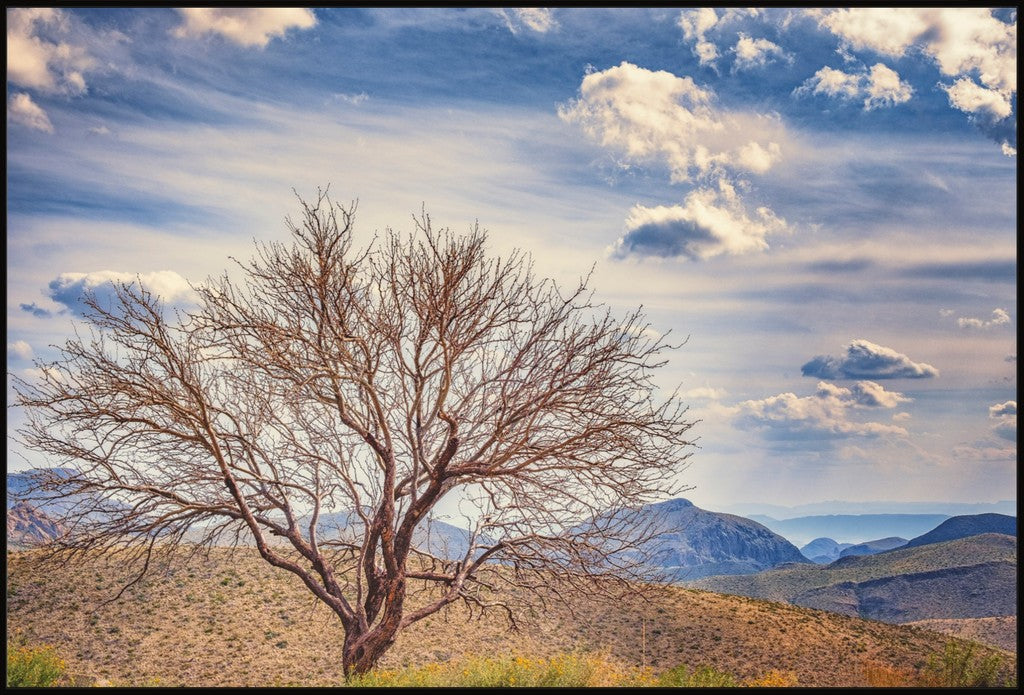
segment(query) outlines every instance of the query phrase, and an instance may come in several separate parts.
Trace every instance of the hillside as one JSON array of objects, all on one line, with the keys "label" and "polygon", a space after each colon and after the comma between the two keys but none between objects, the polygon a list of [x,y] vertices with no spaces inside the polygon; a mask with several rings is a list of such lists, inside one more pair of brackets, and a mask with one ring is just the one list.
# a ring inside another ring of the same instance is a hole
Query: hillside
[{"label": "hillside", "polygon": [[1017,653],[1017,615],[997,617],[954,619],[934,619],[915,621],[907,624],[990,645],[1012,652]]},{"label": "hillside", "polygon": [[31,547],[55,538],[63,532],[59,523],[28,503],[21,501],[7,508],[6,525],[7,542],[10,547],[17,548],[24,548]]},{"label": "hillside", "polygon": [[789,599],[793,604],[888,622],[899,623],[928,619],[975,618],[1016,615],[1016,562],[998,561],[925,572],[903,574],[860,582],[843,582],[809,590]]},{"label": "hillside", "polygon": [[[1016,566],[1017,548],[1016,538],[1000,534],[985,534],[961,539],[911,548],[904,547],[874,555],[842,558],[831,564],[782,568],[752,575],[711,577],[692,582],[691,586],[726,593],[790,602],[796,597],[816,589],[846,583],[858,583],[904,575],[926,573],[990,563],[1008,562]],[[1000,589],[1010,595],[1016,597],[1016,581],[1008,585],[1000,585]],[[972,615],[931,617],[978,617]]]},{"label": "hillside", "polygon": [[[53,643],[81,685],[102,679],[116,683],[204,686],[337,685],[340,681],[341,633],[336,618],[313,600],[294,577],[268,566],[250,549],[213,549],[210,554],[175,560],[166,571],[147,578],[124,593],[121,600],[106,604],[126,576],[117,563],[92,562],[80,568],[40,566],[35,553],[8,554],[8,631],[35,643]],[[526,613],[521,631],[512,634],[497,613],[481,620],[460,605],[425,620],[402,635],[380,666],[387,668],[446,661],[464,655],[520,654],[539,657],[576,649],[602,652],[626,664],[646,664],[659,671],[684,663],[694,668],[705,664],[746,679],[777,669],[795,673],[801,686],[867,686],[866,668],[877,665],[907,673],[944,648],[945,636],[919,628],[891,625],[794,606],[675,587],[664,587],[647,602],[629,598],[613,603],[596,603],[576,591],[569,604],[553,601]],[[411,599],[413,605],[427,598],[419,594]]]},{"label": "hillside", "polygon": [[649,563],[665,570],[668,579],[679,581],[720,574],[749,574],[788,563],[804,563],[809,562],[795,546],[760,524],[739,516],[708,511],[697,507],[687,500],[681,498],[650,505],[643,510],[642,520],[655,523],[665,531],[645,546]]},{"label": "hillside", "polygon": [[956,516],[946,520],[930,531],[912,539],[907,543],[905,547],[915,547],[988,533],[1003,534],[1016,537],[1017,528],[1016,517],[1001,514],[988,513],[984,514]]}]

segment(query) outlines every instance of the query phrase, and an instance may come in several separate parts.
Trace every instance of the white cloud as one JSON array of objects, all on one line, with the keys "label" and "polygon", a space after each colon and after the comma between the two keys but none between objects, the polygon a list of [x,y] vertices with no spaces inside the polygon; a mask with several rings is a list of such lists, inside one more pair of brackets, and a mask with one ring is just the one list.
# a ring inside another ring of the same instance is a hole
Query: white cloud
[{"label": "white cloud", "polygon": [[103,302],[110,300],[115,283],[140,283],[143,287],[168,304],[188,303],[195,300],[194,292],[186,279],[174,271],[167,270],[138,274],[105,270],[87,273],[71,272],[62,273],[55,279],[49,283],[49,295],[51,299],[67,307],[74,313],[81,313],[84,308],[80,300],[85,292],[92,292]]},{"label": "white cloud", "polygon": [[851,49],[868,50],[895,58],[902,57],[912,49],[919,50],[934,60],[944,75],[959,78],[957,84],[966,81],[980,90],[968,76],[975,74],[983,87],[1003,97],[1000,102],[993,96],[980,97],[976,89],[965,86],[947,88],[954,106],[973,113],[982,110],[993,115],[1002,113],[1016,91],[1016,21],[1002,22],[989,8],[861,8],[814,11],[820,25],[834,33]]},{"label": "white cloud", "polygon": [[755,114],[733,113],[715,107],[713,91],[698,86],[689,76],[680,77],[665,71],[652,71],[624,62],[618,66],[589,74],[581,82],[579,99],[559,106],[559,115],[564,121],[580,125],[586,135],[603,146],[621,154],[628,163],[662,163],[668,166],[673,182],[689,181],[696,176],[720,176],[727,168],[737,172],[764,173],[781,155],[781,148],[776,139],[783,136],[781,125],[775,119]]},{"label": "white cloud", "polygon": [[738,255],[768,249],[766,235],[787,230],[786,222],[767,208],[761,206],[753,215],[747,211],[731,186],[721,181],[719,189],[702,188],[688,194],[683,205],[647,207],[640,205],[633,206],[625,223],[627,231],[609,250],[611,257],[620,259],[632,256],[683,257],[693,260],[704,260],[721,255]]},{"label": "white cloud", "polygon": [[720,400],[727,395],[727,391],[724,389],[705,386],[691,389],[682,393],[681,396],[686,399],[697,400],[710,400],[715,401]]},{"label": "white cloud", "polygon": [[1003,309],[997,308],[993,310],[991,319],[985,320],[972,317],[958,317],[957,324],[960,328],[969,329],[985,329],[997,326],[1010,324],[1011,320],[1009,314]]},{"label": "white cloud", "polygon": [[525,28],[538,33],[546,33],[559,27],[551,9],[543,8],[512,8],[508,9],[500,9],[496,10],[504,20],[508,28],[513,34],[517,34],[521,29]]},{"label": "white cloud", "polygon": [[750,400],[739,403],[734,410],[734,423],[741,428],[757,430],[773,439],[806,439],[839,438],[855,436],[873,437],[881,435],[906,435],[907,431],[898,425],[856,420],[853,413],[877,408],[890,409],[910,399],[897,392],[890,392],[874,382],[861,382],[848,389],[820,381],[813,395],[801,397],[789,392],[759,400]]},{"label": "white cloud", "polygon": [[826,355],[818,355],[802,366],[801,371],[803,375],[825,379],[880,379],[903,378],[931,378],[939,375],[939,371],[930,364],[913,362],[910,358],[890,348],[878,345],[862,339],[856,339],[847,345],[845,356],[838,358]]},{"label": "white cloud", "polygon": [[696,261],[723,255],[733,256],[767,250],[768,246],[765,236],[787,230],[786,222],[767,208],[761,207],[753,214],[746,210],[731,185],[721,180],[719,189],[701,188],[690,192],[681,206],[647,208],[641,205],[634,206],[626,220],[626,233],[617,240],[608,251],[612,258],[622,259],[631,256],[650,256],[666,258],[681,257]]},{"label": "white cloud", "polygon": [[739,38],[733,50],[736,56],[735,69],[740,70],[764,66],[776,59],[784,57],[784,53],[781,47],[765,38],[753,39],[741,32]]},{"label": "white cloud", "polygon": [[311,10],[303,8],[181,8],[177,10],[183,16],[184,22],[173,30],[173,35],[178,38],[193,38],[212,33],[219,34],[240,45],[265,47],[273,37],[284,36],[289,29],[307,29],[316,25],[316,17]]},{"label": "white cloud", "polygon": [[21,125],[37,130],[52,133],[54,129],[45,111],[35,103],[27,93],[16,93],[11,95],[8,104],[8,119]]},{"label": "white cloud", "polygon": [[989,407],[989,418],[996,421],[992,428],[993,433],[999,437],[1016,443],[1017,431],[1017,405],[1016,401],[1007,401]]},{"label": "white cloud", "polygon": [[871,110],[882,107],[893,106],[906,102],[911,98],[913,91],[910,85],[900,79],[897,73],[880,62],[869,69],[856,73],[848,73],[828,67],[823,67],[793,92],[798,95],[810,92],[849,100],[863,98],[864,110]]},{"label": "white cloud", "polygon": [[1007,156],[1013,157],[1017,155],[1017,150],[1007,142],[1002,142],[1001,146],[1003,154]]},{"label": "white cloud", "polygon": [[683,10],[677,20],[677,25],[683,30],[684,38],[688,41],[694,42],[693,52],[698,58],[701,65],[711,65],[718,57],[717,46],[706,39],[706,33],[718,23],[718,16],[713,8],[704,7],[693,9]]},{"label": "white cloud", "polygon": [[353,94],[343,93],[337,93],[333,95],[335,99],[352,105],[357,106],[369,100],[369,96],[365,91]]},{"label": "white cloud", "polygon": [[34,354],[31,346],[23,339],[7,344],[7,353],[23,360],[28,360],[32,358]]},{"label": "white cloud", "polygon": [[949,98],[950,105],[969,114],[986,116],[994,120],[1000,120],[1011,115],[1013,111],[1009,93],[1002,92],[981,86],[968,77],[964,77],[957,80],[951,85],[940,85],[947,94]]},{"label": "white cloud", "polygon": [[7,10],[7,77],[9,81],[23,87],[49,93],[76,95],[86,92],[85,72],[97,64],[89,51],[72,37],[70,20],[62,10],[47,8],[15,8]]}]

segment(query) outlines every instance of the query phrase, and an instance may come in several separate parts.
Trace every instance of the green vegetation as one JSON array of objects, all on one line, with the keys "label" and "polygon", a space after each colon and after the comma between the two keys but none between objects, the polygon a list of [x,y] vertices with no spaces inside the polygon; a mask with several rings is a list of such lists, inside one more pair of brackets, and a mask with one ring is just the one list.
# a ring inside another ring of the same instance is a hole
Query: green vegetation
[{"label": "green vegetation", "polygon": [[348,687],[681,687],[792,686],[798,684],[795,675],[788,672],[771,671],[760,678],[742,682],[730,674],[705,666],[695,669],[680,665],[660,675],[655,675],[650,669],[623,665],[610,660],[607,656],[574,652],[547,658],[530,658],[521,656],[501,658],[470,658],[442,664],[432,663],[419,667],[410,667],[396,671],[379,670],[349,678]]},{"label": "green vegetation", "polygon": [[54,648],[48,645],[30,646],[23,644],[8,645],[7,656],[7,687],[50,687],[56,685],[64,675],[65,669],[65,662],[57,654]]},{"label": "green vegetation", "polygon": [[1016,679],[1011,669],[1005,664],[1004,659],[995,653],[979,654],[978,645],[974,642],[949,641],[941,655],[933,655],[924,671],[923,677],[927,684],[942,687],[1016,687]]}]

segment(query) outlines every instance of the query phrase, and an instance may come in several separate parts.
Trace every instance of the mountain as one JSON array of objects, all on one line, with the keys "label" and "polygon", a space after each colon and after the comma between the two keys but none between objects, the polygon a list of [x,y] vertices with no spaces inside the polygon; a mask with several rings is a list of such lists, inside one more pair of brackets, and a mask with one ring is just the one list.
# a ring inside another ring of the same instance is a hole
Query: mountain
[{"label": "mountain", "polygon": [[812,515],[841,514],[861,515],[866,514],[938,514],[948,516],[988,513],[1016,515],[1016,500],[1004,500],[996,502],[921,502],[877,501],[855,502],[836,500],[825,501],[791,506],[786,506],[763,503],[739,503],[726,506],[723,511],[750,517],[757,515],[764,515],[780,520]]},{"label": "mountain", "polygon": [[646,506],[641,511],[641,523],[653,523],[663,530],[644,547],[648,563],[664,570],[669,579],[678,581],[719,574],[749,574],[788,563],[807,563],[808,561],[794,545],[762,525],[743,517],[700,509],[687,500],[681,498]]},{"label": "mountain", "polygon": [[896,536],[907,538],[913,538],[933,529],[950,516],[933,514],[832,514],[800,517],[781,520],[766,516],[754,515],[749,517],[796,544],[804,544],[815,538],[823,537],[832,538],[838,542],[861,543],[874,539]]},{"label": "mountain", "polygon": [[906,546],[874,555],[844,557],[827,566],[784,567],[751,575],[711,577],[688,583],[689,586],[725,593],[781,601],[882,620],[907,621],[935,618],[970,618],[1016,614],[1016,584],[1017,542],[1014,536],[991,533],[913,547]]},{"label": "mountain", "polygon": [[7,511],[7,542],[10,547],[24,548],[38,545],[54,539],[63,533],[61,525],[43,512],[24,501],[20,501],[9,507]]},{"label": "mountain", "polygon": [[[437,519],[428,518],[420,522],[413,534],[413,546],[436,557],[451,560],[463,559],[470,548],[472,537],[471,531]],[[319,535],[325,539],[354,537],[361,532],[362,522],[346,512],[338,512],[321,515],[317,525]],[[477,541],[483,543],[489,543],[489,539],[485,537]]]},{"label": "mountain", "polygon": [[840,557],[858,556],[871,555],[901,547],[907,544],[907,539],[899,537],[888,537],[850,546],[840,552]]},{"label": "mountain", "polygon": [[822,537],[813,540],[799,549],[804,556],[817,564],[828,564],[839,558],[841,552],[847,548],[851,547],[851,543],[838,543],[834,540],[830,538]]},{"label": "mountain", "polygon": [[910,548],[933,543],[947,541],[987,533],[994,533],[1017,536],[1017,521],[1015,516],[1010,516],[999,514],[987,513],[983,514],[958,516],[946,520],[930,531],[911,540],[905,545]]}]

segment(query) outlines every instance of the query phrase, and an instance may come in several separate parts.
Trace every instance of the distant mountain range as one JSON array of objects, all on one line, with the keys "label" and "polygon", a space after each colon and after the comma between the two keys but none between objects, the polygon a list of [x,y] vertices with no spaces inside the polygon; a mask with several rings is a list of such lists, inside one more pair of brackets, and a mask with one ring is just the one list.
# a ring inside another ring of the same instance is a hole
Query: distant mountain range
[{"label": "distant mountain range", "polygon": [[1016,516],[1016,500],[1004,500],[996,502],[921,502],[877,501],[855,502],[835,500],[805,504],[788,506],[765,503],[741,503],[724,506],[723,511],[750,517],[754,515],[768,516],[778,520],[807,516],[838,514],[937,514],[946,516],[971,515],[986,513],[997,513]]},{"label": "distant mountain range", "polygon": [[828,538],[840,543],[860,544],[872,540],[890,537],[913,538],[929,531],[950,517],[939,514],[830,514],[781,519],[752,514],[751,518],[798,545],[803,545],[817,538]]},{"label": "distant mountain range", "polygon": [[913,547],[986,533],[996,533],[1017,536],[1017,520],[1015,516],[991,513],[953,517],[943,522],[932,530],[907,542],[905,547]]}]

